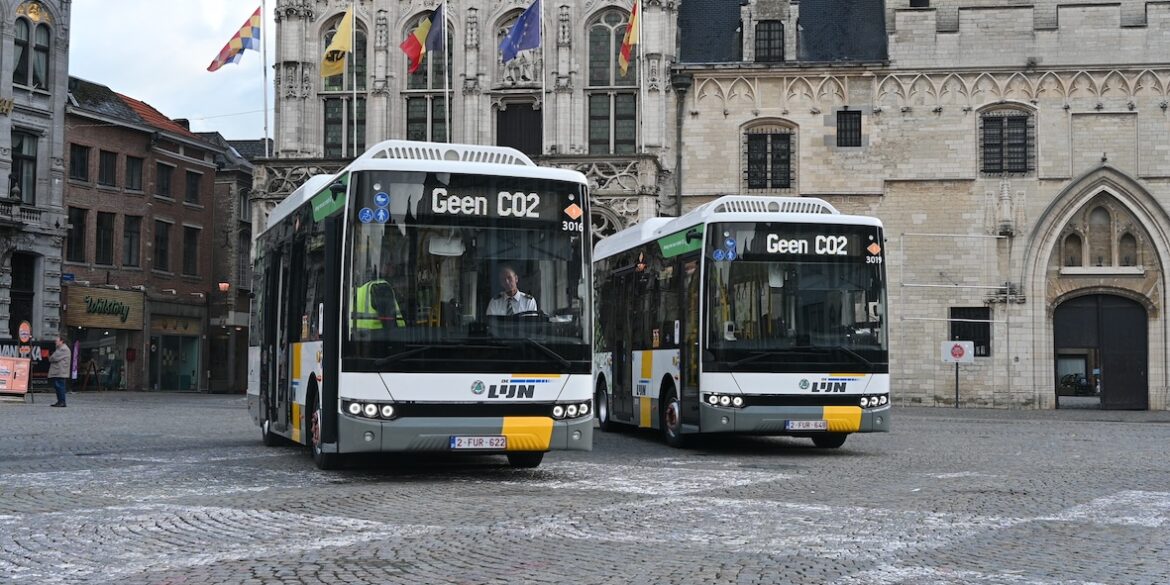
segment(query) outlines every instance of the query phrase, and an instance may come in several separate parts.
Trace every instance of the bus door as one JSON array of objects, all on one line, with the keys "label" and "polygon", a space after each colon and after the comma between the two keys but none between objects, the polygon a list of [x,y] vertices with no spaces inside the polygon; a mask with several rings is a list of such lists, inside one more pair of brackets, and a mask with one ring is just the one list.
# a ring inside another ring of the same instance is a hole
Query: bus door
[{"label": "bus door", "polygon": [[630,312],[632,305],[632,291],[635,276],[632,271],[624,271],[613,276],[614,283],[612,301],[608,302],[606,309],[612,312],[609,322],[613,325],[615,342],[612,351],[613,418],[624,421],[633,421],[633,374],[631,365],[633,348],[630,343],[632,319]]},{"label": "bus door", "polygon": [[680,328],[681,332],[680,349],[680,396],[682,423],[698,426],[700,417],[699,411],[700,397],[699,380],[701,323],[699,293],[701,256],[697,251],[679,257],[678,264],[682,278],[678,279],[680,296],[679,303],[681,318]]},{"label": "bus door", "polygon": [[290,272],[287,254],[281,253],[277,261],[279,268],[277,272],[279,280],[276,287],[275,311],[276,341],[274,345],[275,355],[273,374],[275,376],[273,408],[276,414],[273,419],[275,427],[284,431],[288,431],[289,418],[287,410],[289,406],[289,383],[290,347],[288,335],[289,329],[289,286]]}]

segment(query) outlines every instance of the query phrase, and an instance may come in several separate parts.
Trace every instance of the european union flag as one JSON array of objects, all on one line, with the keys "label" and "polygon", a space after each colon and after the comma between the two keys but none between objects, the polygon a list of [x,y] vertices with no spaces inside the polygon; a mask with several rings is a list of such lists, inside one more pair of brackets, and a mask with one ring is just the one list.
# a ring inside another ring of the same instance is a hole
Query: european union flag
[{"label": "european union flag", "polygon": [[501,43],[499,47],[502,53],[503,62],[506,63],[516,58],[518,51],[539,48],[541,41],[540,4],[541,0],[535,0],[533,4],[521,14],[515,24]]}]

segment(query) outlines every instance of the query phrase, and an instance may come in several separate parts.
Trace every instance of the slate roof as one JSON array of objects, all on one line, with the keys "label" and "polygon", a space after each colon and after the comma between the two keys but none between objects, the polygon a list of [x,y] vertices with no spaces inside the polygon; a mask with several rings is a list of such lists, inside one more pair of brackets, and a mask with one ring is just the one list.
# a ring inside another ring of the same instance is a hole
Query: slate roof
[{"label": "slate roof", "polygon": [[69,82],[69,93],[76,108],[106,117],[123,121],[134,124],[145,125],[146,121],[139,115],[109,87],[71,76]]},{"label": "slate roof", "polygon": [[[250,161],[265,158],[265,139],[256,139],[252,140],[227,140],[228,144],[232,147],[242,156]],[[269,155],[270,157],[274,152],[273,143],[272,139],[267,139]]]},{"label": "slate roof", "polygon": [[740,10],[741,0],[685,0],[679,6],[678,20],[680,45],[680,63],[714,63],[739,61],[741,52],[737,44],[740,38],[736,29],[740,26]]}]

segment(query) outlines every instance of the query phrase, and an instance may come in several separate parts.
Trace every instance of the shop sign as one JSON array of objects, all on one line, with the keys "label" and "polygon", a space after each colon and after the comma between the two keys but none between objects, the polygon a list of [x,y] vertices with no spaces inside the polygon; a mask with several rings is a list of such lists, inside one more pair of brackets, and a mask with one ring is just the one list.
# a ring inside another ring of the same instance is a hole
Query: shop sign
[{"label": "shop sign", "polygon": [[143,302],[144,296],[141,292],[70,286],[67,291],[66,320],[67,326],[121,329],[143,329]]}]

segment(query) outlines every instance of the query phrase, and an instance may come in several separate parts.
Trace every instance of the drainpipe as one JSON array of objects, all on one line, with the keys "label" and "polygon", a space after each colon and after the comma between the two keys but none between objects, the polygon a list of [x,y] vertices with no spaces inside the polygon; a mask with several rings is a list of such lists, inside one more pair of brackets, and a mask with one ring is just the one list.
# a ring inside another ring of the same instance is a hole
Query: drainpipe
[{"label": "drainpipe", "polygon": [[691,74],[680,71],[676,71],[671,77],[671,84],[677,97],[676,110],[676,136],[675,149],[676,157],[675,176],[676,198],[676,215],[681,217],[683,208],[682,169],[683,158],[682,154],[683,136],[684,106],[686,94],[693,84],[693,78]]}]

